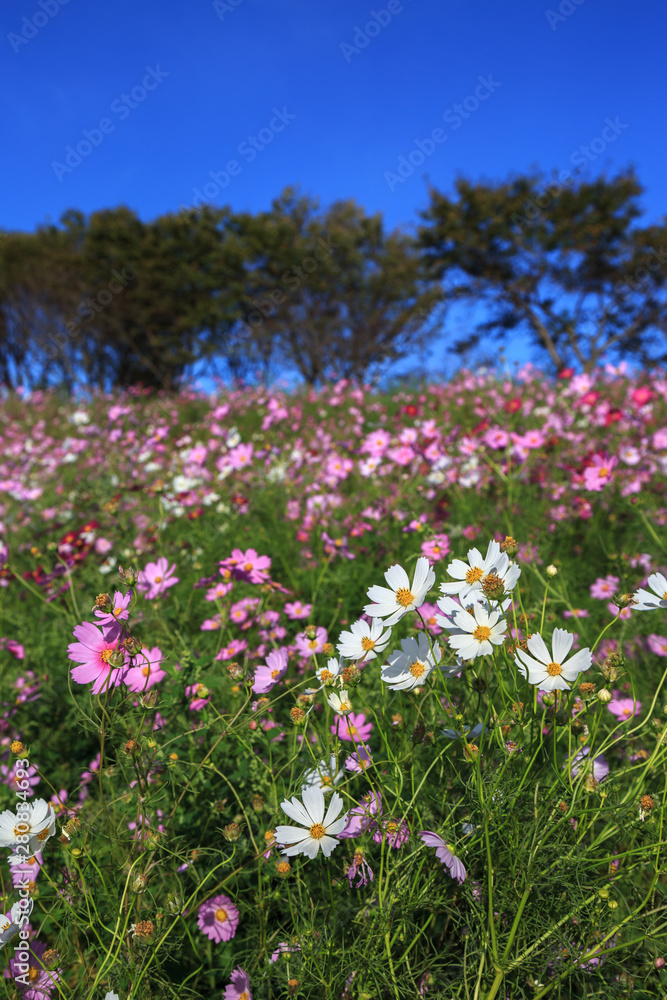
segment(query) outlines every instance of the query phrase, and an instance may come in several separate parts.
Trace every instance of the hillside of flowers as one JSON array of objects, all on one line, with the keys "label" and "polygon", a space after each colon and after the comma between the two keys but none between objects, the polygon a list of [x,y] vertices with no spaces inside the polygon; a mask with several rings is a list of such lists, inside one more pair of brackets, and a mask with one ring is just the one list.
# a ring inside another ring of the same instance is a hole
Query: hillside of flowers
[{"label": "hillside of flowers", "polygon": [[321,389],[290,392],[254,387],[160,394],[138,388],[119,394],[5,393],[0,399],[0,757],[1,997],[109,1000],[316,998],[484,1000],[553,997],[658,997],[667,994],[666,804],[667,794],[667,371],[636,373],[612,366],[551,379],[528,365],[512,375],[462,372],[450,382],[384,393],[344,381]]}]

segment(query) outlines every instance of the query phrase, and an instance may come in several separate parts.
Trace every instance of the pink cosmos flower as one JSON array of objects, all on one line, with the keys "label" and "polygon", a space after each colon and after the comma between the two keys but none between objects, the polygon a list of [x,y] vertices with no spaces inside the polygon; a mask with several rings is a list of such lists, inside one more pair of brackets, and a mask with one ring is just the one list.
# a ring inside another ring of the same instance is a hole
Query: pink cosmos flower
[{"label": "pink cosmos flower", "polygon": [[212,601],[223,598],[233,589],[233,582],[226,583],[221,581],[207,591],[205,596],[207,601]]},{"label": "pink cosmos flower", "polygon": [[652,390],[645,385],[634,390],[631,394],[631,399],[637,406],[641,407],[646,405],[653,398],[654,394]]},{"label": "pink cosmos flower", "polygon": [[598,578],[590,587],[590,593],[593,598],[604,600],[612,596],[617,591],[620,581],[618,577],[612,575],[608,575],[604,578]]},{"label": "pink cosmos flower", "polygon": [[311,639],[305,633],[299,633],[295,639],[295,646],[299,655],[305,658],[320,653],[328,640],[327,632],[322,626],[317,626],[315,638]]},{"label": "pink cosmos flower", "polygon": [[166,557],[160,557],[156,563],[149,562],[144,569],[138,574],[137,589],[149,600],[153,600],[162,594],[168,589],[179,582],[179,578],[173,575],[175,568],[175,563],[170,568]]},{"label": "pink cosmos flower", "polygon": [[497,449],[502,449],[506,448],[509,442],[509,436],[507,432],[498,427],[493,427],[487,430],[482,439],[490,448]]},{"label": "pink cosmos flower", "polygon": [[312,609],[312,604],[303,604],[298,600],[294,602],[287,602],[284,606],[285,613],[289,619],[294,620],[304,619],[310,616]]},{"label": "pink cosmos flower", "polygon": [[345,762],[345,769],[360,773],[366,770],[372,763],[372,755],[365,747],[360,746],[357,751],[348,757]]},{"label": "pink cosmos flower", "polygon": [[118,626],[106,626],[101,630],[92,623],[85,622],[74,628],[73,635],[81,641],[68,645],[68,655],[70,659],[82,665],[70,669],[74,681],[83,684],[93,682],[92,693],[97,694],[101,691],[117,686],[121,681],[128,663],[124,653],[122,666],[112,669],[109,662],[112,653],[116,652],[122,633]]},{"label": "pink cosmos flower", "polygon": [[198,711],[200,710],[210,703],[210,698],[201,697],[199,693],[200,690],[205,690],[204,685],[198,684],[187,686],[185,690],[185,696],[191,699],[189,707],[190,711]]},{"label": "pink cosmos flower", "polygon": [[450,876],[458,880],[461,885],[465,879],[467,874],[465,868],[460,860],[452,850],[450,846],[437,834],[431,831],[422,831],[418,834],[427,846],[436,848],[436,858],[444,864],[449,870]]},{"label": "pink cosmos flower", "polygon": [[136,665],[127,671],[124,680],[130,691],[142,693],[148,690],[167,676],[161,665],[164,655],[158,646],[148,649],[142,649],[135,659]]},{"label": "pink cosmos flower", "polygon": [[584,609],[574,609],[570,610],[563,610],[563,617],[568,618],[585,618],[590,616],[589,611]]},{"label": "pink cosmos flower", "polygon": [[231,974],[231,983],[225,987],[224,1000],[252,1000],[252,994],[250,988],[250,982],[248,974],[238,966]]},{"label": "pink cosmos flower", "polygon": [[107,612],[97,609],[93,612],[99,620],[99,624],[104,625],[112,625],[116,622],[122,620],[127,620],[129,616],[129,612],[128,608],[133,596],[132,589],[125,596],[117,590],[111,603],[111,610]]},{"label": "pink cosmos flower", "polygon": [[620,620],[627,620],[631,618],[632,614],[632,610],[631,606],[620,609],[617,605],[610,601],[607,605],[607,609],[614,618],[618,615]]},{"label": "pink cosmos flower", "polygon": [[29,856],[22,854],[13,854],[9,856],[7,860],[10,867],[13,885],[14,888],[21,887],[25,887],[27,882],[35,882],[43,864],[42,854],[37,852],[34,856]]},{"label": "pink cosmos flower", "polygon": [[641,703],[630,698],[615,698],[607,704],[607,708],[621,721],[627,720],[638,714],[641,710]]},{"label": "pink cosmos flower", "polygon": [[272,953],[270,959],[272,963],[276,962],[282,954],[296,952],[300,952],[302,947],[297,943],[290,945],[286,942],[279,942],[276,948]]},{"label": "pink cosmos flower", "polygon": [[8,639],[4,638],[0,638],[0,649],[5,649],[17,659],[22,660],[25,658],[25,650],[24,646],[15,640]]},{"label": "pink cosmos flower", "polygon": [[269,579],[269,571],[271,564],[271,559],[267,556],[259,556],[256,550],[251,548],[244,552],[238,548],[233,550],[231,556],[219,563],[221,576],[226,579],[235,579],[259,585]]},{"label": "pink cosmos flower", "polygon": [[647,646],[655,655],[662,656],[667,656],[667,637],[662,636],[655,634],[650,634],[647,638]]},{"label": "pink cosmos flower", "polygon": [[254,448],[253,443],[241,444],[229,451],[226,457],[232,469],[236,470],[250,466],[252,463]]},{"label": "pink cosmos flower", "polygon": [[254,681],[252,689],[255,693],[265,693],[269,691],[280,681],[287,671],[288,665],[288,650],[283,648],[273,650],[266,656],[266,664],[259,665],[255,672]]},{"label": "pink cosmos flower", "polygon": [[356,837],[367,830],[374,821],[372,817],[382,814],[382,801],[379,792],[372,792],[365,795],[356,807],[349,811],[347,823],[343,830],[337,836],[341,838],[349,838]]},{"label": "pink cosmos flower", "polygon": [[392,849],[399,849],[406,843],[410,835],[410,828],[405,820],[398,821],[392,818],[386,821],[383,820],[379,823],[375,823],[376,830],[373,834],[373,840],[377,843],[382,843],[383,837],[386,837],[386,843]]},{"label": "pink cosmos flower", "polygon": [[239,920],[239,911],[227,896],[222,894],[211,898],[199,907],[197,923],[202,933],[216,943],[230,940],[235,936]]},{"label": "pink cosmos flower", "polygon": [[[21,768],[15,762],[10,766],[4,764],[0,765],[0,772],[3,782],[7,784],[15,793],[20,791],[30,797],[34,794],[34,788],[41,780],[34,765],[30,764],[27,769]],[[22,773],[21,777],[16,772],[20,770]]]},{"label": "pink cosmos flower", "polygon": [[366,720],[366,716],[362,713],[356,714],[351,712],[348,716],[336,716],[336,720],[335,724],[331,726],[331,732],[343,741],[362,742],[368,742],[373,728],[372,722]]},{"label": "pink cosmos flower", "polygon": [[[588,759],[590,752],[590,747],[584,746],[571,760],[564,763],[562,768],[566,769],[570,765],[572,779],[576,778],[584,766],[589,766]],[[589,767],[596,782],[603,780],[609,774],[609,766],[606,760],[601,754],[594,758]]]},{"label": "pink cosmos flower", "polygon": [[652,437],[652,445],[655,450],[667,449],[667,427],[655,431]]},{"label": "pink cosmos flower", "polygon": [[584,478],[584,484],[587,489],[600,492],[604,487],[613,477],[613,470],[618,463],[617,457],[605,458],[596,454],[592,458],[592,464],[586,467],[583,472]]},{"label": "pink cosmos flower", "polygon": [[20,961],[15,957],[10,957],[10,968],[6,974],[14,979],[19,978],[19,982],[28,981],[27,989],[21,989],[21,1000],[48,1000],[60,980],[62,969],[48,971],[42,964],[42,958],[46,950],[46,944],[35,941],[26,942],[25,949],[29,955],[27,963]]},{"label": "pink cosmos flower", "polygon": [[450,545],[448,536],[443,533],[433,535],[433,538],[422,543],[421,548],[421,553],[428,558],[431,564],[444,559],[450,550]]},{"label": "pink cosmos flower", "polygon": [[247,648],[247,641],[243,639],[233,639],[227,646],[222,648],[215,658],[218,661],[230,660],[232,659]]},{"label": "pink cosmos flower", "polygon": [[[428,602],[424,602],[419,610],[426,624],[427,629],[430,634],[435,636],[441,634],[443,630],[437,622],[437,616],[440,615],[440,609],[434,604]],[[423,628],[421,619],[417,614],[413,622],[414,627],[418,629]]]}]

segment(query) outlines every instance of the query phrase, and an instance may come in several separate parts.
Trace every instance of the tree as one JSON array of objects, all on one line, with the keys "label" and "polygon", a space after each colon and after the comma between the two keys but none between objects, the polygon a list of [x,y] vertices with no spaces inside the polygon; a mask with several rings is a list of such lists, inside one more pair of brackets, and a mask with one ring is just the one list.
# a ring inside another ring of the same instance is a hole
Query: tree
[{"label": "tree", "polygon": [[239,236],[247,245],[247,293],[244,300],[245,318],[240,331],[243,344],[267,374],[275,361],[294,366],[308,384],[316,384],[331,376],[369,378],[390,363],[418,349],[428,333],[428,320],[439,293],[426,275],[415,241],[401,232],[386,233],[380,215],[368,216],[352,201],[339,201],[323,212],[317,202],[288,189],[273,203],[271,211],[237,219]]},{"label": "tree", "polygon": [[485,307],[486,317],[475,326],[466,342],[473,343],[492,333],[502,340],[512,330],[528,332],[539,349],[547,354],[556,371],[576,362],[588,371],[606,357],[631,355],[645,365],[665,360],[667,254],[665,250],[667,222],[647,228],[633,226],[641,213],[638,199],[643,190],[631,170],[612,179],[549,181],[542,175],[520,176],[498,184],[457,181],[455,199],[431,189],[429,206],[423,214],[419,237],[425,260],[433,276],[444,281],[452,299],[472,301]]}]

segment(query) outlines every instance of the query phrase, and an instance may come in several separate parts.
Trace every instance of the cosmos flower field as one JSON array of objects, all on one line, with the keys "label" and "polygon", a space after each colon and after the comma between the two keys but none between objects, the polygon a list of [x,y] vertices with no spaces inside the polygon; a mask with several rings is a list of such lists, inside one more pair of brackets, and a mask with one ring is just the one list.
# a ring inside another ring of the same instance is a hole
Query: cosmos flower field
[{"label": "cosmos flower field", "polygon": [[0,727],[0,865],[3,899],[1,997],[102,999],[432,998],[655,997],[667,995],[666,803],[667,719],[667,372],[634,373],[608,366],[586,376],[567,371],[553,381],[529,366],[509,377],[462,372],[452,382],[386,394],[348,383],[293,393],[255,388],[158,395],[139,389],[113,395],[6,394],[0,401],[0,645],[2,712]]}]

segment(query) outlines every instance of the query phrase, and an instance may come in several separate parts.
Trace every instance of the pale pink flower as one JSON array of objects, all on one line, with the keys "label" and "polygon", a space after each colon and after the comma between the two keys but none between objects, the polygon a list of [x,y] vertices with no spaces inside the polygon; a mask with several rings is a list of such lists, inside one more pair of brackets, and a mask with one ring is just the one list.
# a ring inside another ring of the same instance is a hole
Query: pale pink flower
[{"label": "pale pink flower", "polygon": [[108,626],[101,630],[92,623],[85,622],[74,628],[73,634],[79,641],[68,646],[68,658],[81,665],[71,669],[72,678],[78,683],[84,684],[93,682],[92,693],[96,694],[116,686],[121,682],[127,663],[124,653],[121,666],[113,669],[109,663],[110,656],[116,652],[122,633],[118,626]]},{"label": "pale pink flower", "polygon": [[259,665],[255,672],[252,690],[256,693],[265,693],[269,691],[280,681],[287,671],[288,665],[288,651],[284,648],[272,650],[266,657],[266,664]]},{"label": "pale pink flower", "polygon": [[198,926],[202,933],[217,944],[223,941],[229,941],[235,936],[239,920],[239,911],[229,898],[223,894],[212,897],[200,906],[198,912]]},{"label": "pale pink flower", "polygon": [[166,672],[161,666],[163,654],[159,647],[155,646],[149,649],[142,649],[135,659],[135,666],[128,670],[123,679],[131,692],[142,693],[148,690],[166,677]]},{"label": "pale pink flower", "polygon": [[165,557],[160,557],[155,563],[149,562],[144,569],[138,574],[137,589],[149,600],[153,600],[163,594],[166,590],[179,582],[179,578],[173,575],[175,571],[175,564],[169,566],[168,561]]},{"label": "pale pink flower", "polygon": [[667,656],[667,637],[662,636],[655,634],[650,634],[647,638],[647,646],[655,655],[662,656]]},{"label": "pale pink flower", "polygon": [[595,454],[592,458],[592,464],[588,466],[584,469],[584,483],[586,488],[593,491],[601,491],[604,487],[613,477],[613,470],[618,463],[617,457],[605,458]]},{"label": "pale pink flower", "polygon": [[612,575],[608,575],[604,578],[598,578],[590,587],[590,595],[594,598],[604,600],[612,596],[617,591],[620,581],[618,577]]}]

